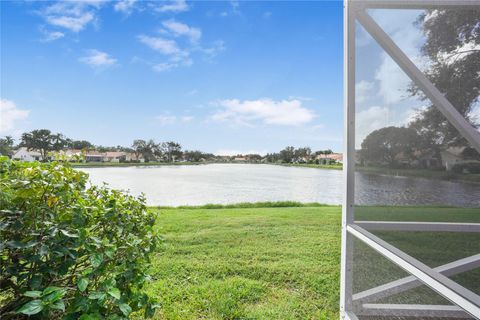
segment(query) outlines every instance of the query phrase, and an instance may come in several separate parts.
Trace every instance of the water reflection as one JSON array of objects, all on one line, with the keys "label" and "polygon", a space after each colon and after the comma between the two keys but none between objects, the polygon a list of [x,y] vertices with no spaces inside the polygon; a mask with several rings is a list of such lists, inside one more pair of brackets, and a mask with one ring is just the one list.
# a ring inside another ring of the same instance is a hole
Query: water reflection
[{"label": "water reflection", "polygon": [[[195,166],[134,167],[112,168],[88,168],[82,169],[90,174],[91,181],[95,184],[108,183],[114,188],[129,189],[134,194],[146,193],[148,205],[199,205],[209,203],[228,203],[289,200],[303,202],[317,202],[331,204],[341,204],[343,195],[343,172],[336,170],[288,167],[258,164],[212,164]],[[480,206],[480,184],[454,182],[417,178],[389,176],[356,172],[357,191],[356,198],[357,204],[437,204],[457,206]]]}]

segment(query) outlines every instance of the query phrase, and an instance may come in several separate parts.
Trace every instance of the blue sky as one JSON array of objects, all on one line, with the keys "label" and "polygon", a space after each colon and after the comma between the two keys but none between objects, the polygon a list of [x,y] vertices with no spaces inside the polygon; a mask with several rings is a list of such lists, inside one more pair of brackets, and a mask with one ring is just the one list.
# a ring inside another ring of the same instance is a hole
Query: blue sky
[{"label": "blue sky", "polygon": [[85,139],[100,145],[129,145],[136,138],[179,141],[186,149],[198,149],[220,154],[242,152],[272,152],[289,145],[310,146],[314,149],[331,148],[341,152],[343,119],[342,104],[343,22],[341,1],[296,2],[212,2],[83,1],[79,2],[7,2],[1,1],[1,77],[2,123],[0,135],[18,135],[24,131],[40,128],[47,128],[75,139]]}]

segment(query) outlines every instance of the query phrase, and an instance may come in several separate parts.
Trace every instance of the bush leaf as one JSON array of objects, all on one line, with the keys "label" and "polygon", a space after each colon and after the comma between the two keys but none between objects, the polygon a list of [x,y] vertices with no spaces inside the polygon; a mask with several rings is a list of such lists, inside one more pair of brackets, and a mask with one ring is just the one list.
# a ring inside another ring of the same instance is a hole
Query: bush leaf
[{"label": "bush leaf", "polygon": [[77,284],[78,288],[81,292],[84,292],[85,291],[87,287],[89,282],[88,279],[84,278],[81,278],[78,282]]},{"label": "bush leaf", "polygon": [[25,304],[16,311],[19,313],[21,313],[27,315],[33,315],[38,313],[43,310],[43,305],[41,301],[39,300],[33,300]]},{"label": "bush leaf", "polygon": [[50,308],[60,310],[65,311],[65,304],[64,304],[63,300],[57,300],[59,301],[55,301],[54,303],[50,305]]},{"label": "bush leaf", "polygon": [[93,267],[98,268],[96,267],[100,266],[103,261],[103,255],[98,253],[94,254],[90,257],[90,259],[91,263]]},{"label": "bush leaf", "polygon": [[28,291],[24,293],[24,297],[25,296],[33,298],[37,298],[41,297],[42,293],[41,291]]},{"label": "bush leaf", "polygon": [[118,301],[121,297],[121,294],[119,289],[115,287],[112,288],[108,290],[108,294],[117,299]]},{"label": "bush leaf", "polygon": [[120,309],[122,313],[126,316],[127,316],[132,312],[132,308],[127,304],[125,303],[121,303],[119,306]]}]

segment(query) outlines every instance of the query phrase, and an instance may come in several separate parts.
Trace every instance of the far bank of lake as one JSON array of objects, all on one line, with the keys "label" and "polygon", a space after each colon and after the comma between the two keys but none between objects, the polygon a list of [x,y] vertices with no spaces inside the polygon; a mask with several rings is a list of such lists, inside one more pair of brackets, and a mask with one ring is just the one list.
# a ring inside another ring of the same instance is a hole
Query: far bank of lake
[{"label": "far bank of lake", "polygon": [[[79,169],[88,173],[93,184],[107,183],[112,187],[131,191],[135,196],[145,192],[149,206],[158,206],[202,205],[210,203],[228,204],[246,202],[285,201],[314,202],[337,205],[342,203],[343,191],[343,172],[339,170],[258,164],[208,164],[204,165],[194,165],[146,166],[83,168]],[[363,205],[436,205],[480,207],[480,184],[413,177],[396,176],[374,173],[356,172],[356,203]]]}]

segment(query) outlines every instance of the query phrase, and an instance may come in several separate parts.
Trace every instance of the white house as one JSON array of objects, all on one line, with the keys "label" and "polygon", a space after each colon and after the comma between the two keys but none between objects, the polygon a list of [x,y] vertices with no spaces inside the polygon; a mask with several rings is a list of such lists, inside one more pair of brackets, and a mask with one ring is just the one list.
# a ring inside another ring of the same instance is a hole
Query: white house
[{"label": "white house", "polygon": [[42,156],[40,152],[35,150],[31,150],[29,151],[26,147],[22,147],[18,149],[17,149],[14,154],[13,153],[12,159],[30,162],[35,161],[40,161],[42,160]]},{"label": "white house", "polygon": [[343,154],[341,153],[334,153],[330,154],[320,154],[315,157],[315,160],[321,161],[327,163],[342,163],[343,165]]},{"label": "white house", "polygon": [[469,162],[480,162],[477,160],[473,160],[465,159],[464,152],[466,148],[467,147],[449,147],[449,148],[440,152],[441,156],[442,164],[446,169],[448,172],[452,169],[454,165]]}]

